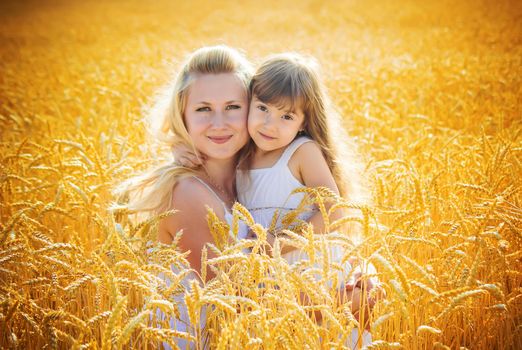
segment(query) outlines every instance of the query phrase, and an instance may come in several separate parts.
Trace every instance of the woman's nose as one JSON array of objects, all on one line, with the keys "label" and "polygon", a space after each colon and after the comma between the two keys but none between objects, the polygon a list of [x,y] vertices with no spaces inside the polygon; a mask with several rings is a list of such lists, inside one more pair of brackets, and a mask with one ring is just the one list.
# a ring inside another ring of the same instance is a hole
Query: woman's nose
[{"label": "woman's nose", "polygon": [[224,114],[224,113],[217,111],[212,119],[212,126],[215,128],[220,128],[225,126],[226,124],[226,117]]}]

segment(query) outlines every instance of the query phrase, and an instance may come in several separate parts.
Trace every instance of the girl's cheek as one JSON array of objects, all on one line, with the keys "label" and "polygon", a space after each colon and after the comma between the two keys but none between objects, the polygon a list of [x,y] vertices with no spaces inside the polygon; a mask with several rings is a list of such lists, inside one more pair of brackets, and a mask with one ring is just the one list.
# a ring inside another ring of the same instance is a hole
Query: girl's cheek
[{"label": "girl's cheek", "polygon": [[248,118],[247,123],[249,130],[252,128],[254,128],[256,124],[256,119],[254,115],[250,114],[249,114]]},{"label": "girl's cheek", "polygon": [[260,118],[261,120],[259,113],[256,113],[256,111],[252,111],[249,115],[248,118],[249,124],[256,125],[254,124],[259,124]]}]

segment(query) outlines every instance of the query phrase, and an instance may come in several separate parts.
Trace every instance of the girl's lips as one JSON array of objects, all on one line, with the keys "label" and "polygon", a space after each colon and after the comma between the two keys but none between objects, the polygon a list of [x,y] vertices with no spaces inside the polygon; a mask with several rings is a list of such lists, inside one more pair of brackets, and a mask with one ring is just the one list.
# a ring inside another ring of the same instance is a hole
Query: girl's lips
[{"label": "girl's lips", "polygon": [[260,135],[267,140],[274,140],[275,138],[276,137],[272,137],[264,134],[260,132],[259,133]]},{"label": "girl's lips", "polygon": [[207,136],[211,141],[218,144],[222,144],[225,143],[232,138],[232,135],[227,135],[229,136]]}]

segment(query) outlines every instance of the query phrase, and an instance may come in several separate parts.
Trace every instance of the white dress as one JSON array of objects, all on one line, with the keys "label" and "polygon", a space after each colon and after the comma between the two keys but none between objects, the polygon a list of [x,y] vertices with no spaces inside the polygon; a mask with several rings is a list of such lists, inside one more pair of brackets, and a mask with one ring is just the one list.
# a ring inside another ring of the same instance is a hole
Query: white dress
[{"label": "white dress", "polygon": [[[243,170],[238,169],[236,176],[236,187],[239,201],[248,209],[256,223],[268,228],[272,222],[274,216],[277,212],[276,228],[281,227],[281,219],[289,212],[296,209],[306,195],[302,193],[291,194],[295,189],[306,186],[295,178],[288,166],[288,162],[296,150],[306,142],[314,142],[309,137],[299,137],[287,146],[280,157],[273,166],[266,168]],[[293,264],[298,261],[310,259],[306,253],[297,249],[282,255],[289,264]],[[340,262],[343,257],[342,247],[331,245],[328,250],[330,254],[329,258],[331,262]],[[347,261],[343,266],[343,270],[338,272],[337,280],[342,284],[346,282],[352,267]],[[305,221],[309,220],[315,212],[310,208],[298,216],[298,219]],[[363,346],[371,343],[371,336],[366,330],[363,334]],[[352,345],[356,342],[358,333],[355,329],[351,337],[355,339]],[[327,282],[330,287],[332,284]]]},{"label": "white dress", "polygon": [[[299,193],[291,194],[294,190],[301,187],[306,187],[299,180],[295,178],[288,166],[288,162],[296,150],[303,144],[307,142],[314,142],[309,137],[299,137],[288,145],[280,157],[272,167],[266,168],[243,170],[238,170],[236,177],[236,184],[239,202],[243,204],[250,212],[255,222],[260,224],[265,227],[269,227],[272,222],[274,215],[277,215],[276,228],[280,228],[282,218],[289,212],[296,209],[304,198],[305,193]],[[308,259],[307,254],[298,250],[294,250],[282,256],[291,264],[303,259]],[[308,221],[316,211],[314,208],[309,208],[297,216],[299,220]],[[331,246],[330,249],[331,258],[337,260],[342,259],[342,252],[339,246]],[[351,271],[351,266],[347,266],[347,273]]]},{"label": "white dress", "polygon": [[[184,300],[185,293],[180,293],[173,296],[174,301],[176,304],[180,315],[179,319],[172,317],[169,318],[169,324],[171,329],[188,333],[195,336],[195,329],[190,323],[187,307]],[[202,180],[194,176],[193,178],[197,180],[207,188],[223,205],[225,216],[225,220],[232,228],[232,220],[233,216],[225,204],[217,194],[213,191],[211,187]],[[190,282],[193,280],[197,280],[200,284],[201,282],[198,277],[192,272],[180,281],[186,292],[190,292]],[[176,338],[174,342],[180,349],[195,349],[197,344],[181,338]],[[238,240],[247,238],[248,228],[245,224],[240,222],[237,238]],[[200,328],[204,330],[206,318],[206,309],[202,307],[200,318]],[[164,280],[168,288],[172,282],[167,277],[162,274],[157,275]],[[165,316],[161,310],[156,310],[156,318],[164,320]],[[171,269],[175,274],[179,274],[179,269],[173,265],[171,265]],[[163,345],[164,349],[172,349],[170,345],[164,342]],[[208,348],[208,345],[204,348]]]}]

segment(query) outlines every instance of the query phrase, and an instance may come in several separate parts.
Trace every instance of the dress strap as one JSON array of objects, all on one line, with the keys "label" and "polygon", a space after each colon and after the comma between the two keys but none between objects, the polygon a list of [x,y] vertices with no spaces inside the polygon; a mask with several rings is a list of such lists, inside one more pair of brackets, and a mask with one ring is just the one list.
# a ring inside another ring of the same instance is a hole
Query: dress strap
[{"label": "dress strap", "polygon": [[297,138],[289,144],[285,150],[284,151],[277,163],[278,166],[287,166],[288,163],[290,159],[297,149],[303,144],[307,142],[312,142],[313,140],[311,138],[304,136]]},{"label": "dress strap", "polygon": [[229,210],[227,208],[227,207],[224,202],[209,185],[201,179],[196,176],[191,176],[205,186],[218,200],[223,205],[225,216],[228,212],[229,214]]}]

